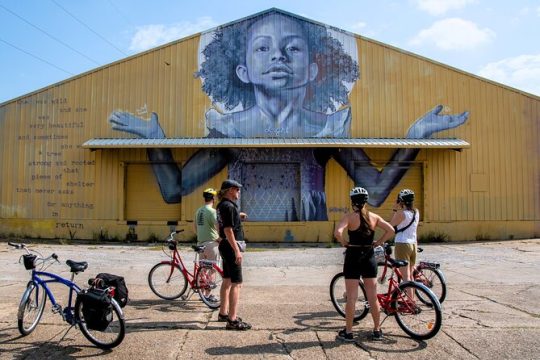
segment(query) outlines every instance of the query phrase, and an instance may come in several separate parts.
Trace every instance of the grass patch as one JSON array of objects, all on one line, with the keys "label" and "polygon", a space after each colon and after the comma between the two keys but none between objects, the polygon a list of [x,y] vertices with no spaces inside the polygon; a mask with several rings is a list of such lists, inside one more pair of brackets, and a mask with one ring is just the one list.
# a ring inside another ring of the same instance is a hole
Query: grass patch
[{"label": "grass patch", "polygon": [[487,234],[480,233],[482,234],[476,234],[475,239],[477,241],[487,241],[491,240],[491,237]]},{"label": "grass patch", "polygon": [[422,234],[419,238],[419,242],[424,243],[442,243],[449,242],[451,237],[447,234],[443,232],[437,232],[433,231],[425,234]]}]

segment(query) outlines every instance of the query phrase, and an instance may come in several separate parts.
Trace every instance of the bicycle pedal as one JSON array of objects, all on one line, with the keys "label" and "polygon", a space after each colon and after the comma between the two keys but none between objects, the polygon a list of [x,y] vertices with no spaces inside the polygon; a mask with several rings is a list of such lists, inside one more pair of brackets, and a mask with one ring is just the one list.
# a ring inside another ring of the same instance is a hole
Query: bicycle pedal
[{"label": "bicycle pedal", "polygon": [[56,314],[62,312],[62,307],[58,304],[57,304],[53,306],[51,310],[52,312],[52,313]]}]

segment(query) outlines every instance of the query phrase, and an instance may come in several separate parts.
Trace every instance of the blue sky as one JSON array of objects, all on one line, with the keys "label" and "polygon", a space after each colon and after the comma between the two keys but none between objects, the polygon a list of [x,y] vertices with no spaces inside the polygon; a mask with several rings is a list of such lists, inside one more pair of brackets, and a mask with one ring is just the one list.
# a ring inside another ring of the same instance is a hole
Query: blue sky
[{"label": "blue sky", "polygon": [[162,44],[274,7],[365,36],[536,95],[540,97],[540,0],[402,0],[398,1],[336,0],[298,0],[278,1],[256,0],[151,1],[133,0],[0,0],[0,103],[39,89],[87,71]]}]

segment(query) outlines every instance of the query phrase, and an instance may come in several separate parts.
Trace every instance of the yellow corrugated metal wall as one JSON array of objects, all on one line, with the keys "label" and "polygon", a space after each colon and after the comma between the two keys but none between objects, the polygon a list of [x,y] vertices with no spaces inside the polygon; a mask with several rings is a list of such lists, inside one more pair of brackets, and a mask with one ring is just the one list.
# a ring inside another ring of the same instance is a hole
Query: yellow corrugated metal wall
[{"label": "yellow corrugated metal wall", "polygon": [[[471,143],[471,148],[461,152],[434,150],[422,150],[416,160],[427,162],[428,169],[424,175],[429,194],[425,200],[429,211],[426,215],[430,221],[527,220],[538,220],[540,216],[539,171],[540,98],[521,93],[430,61],[385,46],[362,38],[358,41],[361,60],[361,77],[351,95],[352,108],[355,113],[353,124],[353,137],[402,137],[414,120],[439,104],[444,105],[447,113],[470,112],[470,119],[463,126],[444,132],[440,137],[456,137],[465,139]],[[470,184],[479,180],[482,184]]]},{"label": "yellow corrugated metal wall", "polygon": [[[166,135],[173,136],[199,137],[205,135],[204,113],[212,104],[201,88],[201,81],[194,76],[198,63],[199,35],[178,42],[126,59],[1,105],[0,110],[0,148],[2,152],[2,184],[0,188],[0,232],[27,232],[43,236],[65,232],[64,227],[77,229],[87,237],[94,233],[99,223],[121,224],[129,217],[124,207],[126,199],[125,179],[126,165],[149,163],[145,150],[106,150],[92,152],[79,147],[89,138],[133,136],[113,130],[107,120],[112,110],[119,109],[147,118],[155,111]],[[459,137],[471,143],[471,148],[461,151],[423,149],[415,160],[422,170],[424,223],[450,223],[458,221],[470,228],[468,238],[484,229],[480,224],[508,222],[510,228],[526,221],[525,229],[532,235],[540,233],[540,183],[539,145],[540,99],[362,37],[356,37],[359,54],[360,76],[349,96],[353,114],[352,137],[403,137],[414,120],[440,104],[445,106],[444,112],[454,114],[469,110],[469,120],[463,126],[441,133],[439,137]],[[347,194],[352,184],[342,169],[332,159],[327,168],[326,187],[330,221],[336,221],[348,206]],[[189,221],[201,201],[197,191],[183,198],[180,221]],[[369,150],[372,161],[383,165],[391,155],[390,150]],[[180,163],[187,160],[194,150],[178,150],[173,151],[175,160]],[[225,169],[207,185],[217,187],[227,174]],[[454,238],[459,239],[461,230],[456,227],[455,232]],[[32,229],[22,226],[34,221]]]}]

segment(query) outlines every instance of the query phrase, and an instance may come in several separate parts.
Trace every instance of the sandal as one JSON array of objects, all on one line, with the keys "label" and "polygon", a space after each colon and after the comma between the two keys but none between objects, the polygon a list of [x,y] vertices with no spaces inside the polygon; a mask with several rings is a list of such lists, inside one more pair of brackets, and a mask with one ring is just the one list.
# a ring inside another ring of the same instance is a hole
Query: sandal
[{"label": "sandal", "polygon": [[224,315],[220,313],[218,313],[218,322],[227,322],[228,320],[228,315]]},{"label": "sandal", "polygon": [[238,318],[234,321],[232,321],[228,320],[226,327],[227,330],[235,330],[242,331],[251,329],[252,325],[241,320],[241,318]]}]

